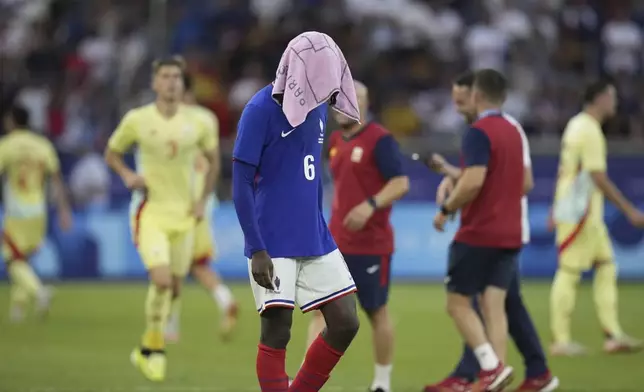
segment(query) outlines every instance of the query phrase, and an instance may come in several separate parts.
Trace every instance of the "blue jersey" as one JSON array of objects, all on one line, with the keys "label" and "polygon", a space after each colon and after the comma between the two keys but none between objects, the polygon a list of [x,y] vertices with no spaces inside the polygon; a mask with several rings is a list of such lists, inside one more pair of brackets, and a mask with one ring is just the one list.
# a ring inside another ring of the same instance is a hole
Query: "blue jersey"
[{"label": "blue jersey", "polygon": [[[337,248],[323,216],[322,203],[322,164],[321,155],[324,139],[328,105],[324,104],[309,113],[304,123],[294,128],[289,124],[280,106],[272,97],[272,85],[261,90],[247,103],[238,125],[238,131],[233,153],[234,160],[256,167],[254,186],[254,214],[263,244],[271,258],[291,258],[321,256],[329,253]],[[249,237],[245,230],[245,256],[249,257],[258,250],[258,245],[249,243]],[[236,198],[235,202],[240,222],[244,227]]]}]

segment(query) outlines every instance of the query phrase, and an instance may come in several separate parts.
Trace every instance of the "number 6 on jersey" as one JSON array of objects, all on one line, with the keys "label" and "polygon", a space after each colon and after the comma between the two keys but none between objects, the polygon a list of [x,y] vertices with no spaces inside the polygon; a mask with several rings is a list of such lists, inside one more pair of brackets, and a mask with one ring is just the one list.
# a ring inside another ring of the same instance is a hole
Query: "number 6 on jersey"
[{"label": "number 6 on jersey", "polygon": [[304,174],[306,179],[310,181],[314,180],[315,178],[315,167],[313,163],[314,161],[314,156],[312,155],[306,155],[303,162],[304,168]]}]

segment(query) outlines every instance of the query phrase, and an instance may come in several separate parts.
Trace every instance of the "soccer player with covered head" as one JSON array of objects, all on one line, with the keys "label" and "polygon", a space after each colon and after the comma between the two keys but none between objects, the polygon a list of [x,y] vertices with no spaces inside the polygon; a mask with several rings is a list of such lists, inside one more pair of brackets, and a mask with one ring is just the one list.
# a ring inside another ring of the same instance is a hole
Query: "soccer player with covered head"
[{"label": "soccer player with covered head", "polygon": [[[393,324],[387,307],[390,277],[390,264],[394,248],[394,237],[390,219],[392,203],[404,196],[409,188],[409,179],[403,172],[399,147],[392,135],[384,127],[368,119],[368,91],[365,85],[356,80],[355,85],[362,118],[360,123],[351,122],[342,114],[336,114],[336,119],[342,129],[331,134],[328,146],[328,154],[334,187],[330,229],[357,285],[359,303],[367,315],[372,326],[375,363],[374,378],[369,390],[375,392],[389,392],[391,388],[394,336]],[[316,312],[309,328],[309,345],[325,326],[323,315]]]},{"label": "soccer player with covered head", "polygon": [[589,84],[584,92],[582,112],[571,118],[565,129],[562,140],[553,213],[559,259],[551,293],[551,326],[554,342],[551,348],[552,355],[573,356],[586,353],[586,348],[572,340],[570,322],[575,303],[577,286],[584,271],[594,269],[594,290],[596,310],[606,337],[604,349],[607,353],[629,352],[643,349],[642,342],[624,334],[618,319],[617,288],[617,273],[611,241],[604,219],[604,197],[613,203],[635,227],[644,227],[644,213],[631,203],[618,189],[607,174],[607,160],[606,141],[601,128],[602,123],[615,114],[617,107],[617,91],[609,80],[600,80]]},{"label": "soccer player with covered head", "polygon": [[[538,334],[521,296],[520,278],[518,269],[508,289],[505,304],[510,335],[524,360],[525,368],[525,379],[516,391],[524,392],[550,392],[558,389],[559,379],[550,372]],[[435,384],[426,386],[424,392],[462,391],[471,389],[480,369],[478,362],[471,348],[465,343],[460,361],[450,376]],[[466,72],[455,80],[452,87],[452,100],[458,112],[463,115],[468,124],[474,123],[477,116],[472,97],[472,87],[475,76],[473,72]],[[434,169],[445,176],[438,188],[436,202],[440,205],[453,190],[461,175],[461,169],[450,165],[442,156],[434,154],[428,164]],[[523,137],[524,193],[530,192],[534,186],[529,145],[528,141],[520,124],[508,114],[503,115],[514,124]],[[524,245],[530,242],[527,196],[523,196],[522,205],[522,237]],[[473,300],[474,307],[480,315],[480,307],[476,296]]]},{"label": "soccer player with covered head", "polygon": [[[163,381],[166,374],[165,328],[170,312],[172,297],[172,288],[188,274],[193,258],[193,238],[196,223],[203,219],[207,203],[213,191],[216,172],[210,170],[206,176],[201,196],[195,198],[195,162],[198,154],[202,153],[211,167],[216,166],[217,157],[215,135],[211,128],[203,121],[203,117],[182,103],[184,91],[183,74],[185,66],[182,58],[170,57],[153,62],[152,87],[156,94],[155,102],[130,110],[110,137],[105,153],[105,161],[117,173],[132,192],[130,225],[134,242],[148,273],[150,284],[145,304],[146,328],[139,345],[131,352],[131,361],[146,378],[152,381]],[[136,169],[132,170],[124,163],[122,155],[136,145]]]},{"label": "soccer player with covered head", "polygon": [[[486,69],[476,72],[473,85],[472,98],[477,117],[463,137],[462,148],[463,168],[456,187],[441,206],[434,220],[434,226],[439,231],[443,231],[448,218],[457,211],[462,210],[460,227],[450,247],[447,275],[445,280],[447,288],[447,310],[465,341],[472,349],[480,365],[478,388],[483,391],[500,391],[512,381],[513,369],[503,363],[506,352],[508,324],[505,309],[506,293],[517,272],[517,259],[522,243],[522,201],[524,194],[524,140],[518,128],[500,111],[507,93],[507,81],[498,71]],[[470,302],[480,294],[485,327]]]},{"label": "soccer player with covered head", "polygon": [[[245,254],[248,260],[251,285],[261,322],[261,334],[256,363],[257,377],[262,391],[280,392],[291,391],[309,392],[321,389],[357,333],[359,325],[355,301],[356,286],[325,222],[322,204],[322,151],[328,106],[358,123],[360,116],[353,79],[342,51],[328,35],[317,32],[307,32],[299,35],[291,41],[282,56],[274,82],[256,93],[243,110],[233,153],[233,197],[236,211],[245,239]],[[318,308],[323,313],[327,326],[309,348],[301,368],[290,387],[285,368],[286,347],[289,341],[294,307],[296,303],[304,313]]]}]

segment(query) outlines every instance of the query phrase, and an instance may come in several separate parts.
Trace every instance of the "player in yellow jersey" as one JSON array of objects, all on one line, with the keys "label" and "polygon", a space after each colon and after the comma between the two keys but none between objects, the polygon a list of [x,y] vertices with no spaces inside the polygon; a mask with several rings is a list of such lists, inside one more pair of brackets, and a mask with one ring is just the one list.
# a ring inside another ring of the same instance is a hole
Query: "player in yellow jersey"
[{"label": "player in yellow jersey", "polygon": [[[191,274],[214,299],[223,315],[220,330],[222,338],[227,339],[233,331],[237,321],[238,308],[230,290],[223,282],[220,276],[211,269],[210,263],[216,253],[211,228],[211,219],[215,202],[215,197],[213,193],[208,201],[204,219],[198,222],[195,228],[193,262],[190,269]],[[215,135],[215,150],[217,154],[214,160],[214,164],[210,167],[208,160],[202,154],[198,154],[195,164],[196,177],[195,196],[200,197],[205,185],[205,177],[209,170],[213,172],[216,184],[220,172],[219,145],[219,125],[217,117],[209,110],[198,105],[192,90],[192,79],[185,73],[184,78],[184,104],[194,109],[197,116],[201,118],[205,127]],[[179,340],[180,322],[180,282],[176,281],[177,285],[173,289],[173,299],[170,317],[166,329],[166,341],[175,342]]]},{"label": "player in yellow jersey", "polygon": [[39,247],[45,238],[47,223],[46,191],[47,179],[51,180],[58,209],[58,222],[63,230],[67,230],[72,224],[71,212],[59,168],[59,161],[54,148],[47,139],[28,130],[29,126],[29,113],[21,107],[13,107],[4,119],[4,128],[10,133],[0,139],[0,173],[4,178],[3,200],[4,216],[2,236],[2,253],[12,285],[10,299],[10,317],[13,322],[23,321],[26,304],[35,300],[37,312],[43,315],[49,310],[52,294],[51,289],[43,285],[28,263],[28,259]]},{"label": "player in yellow jersey", "polygon": [[[184,62],[178,58],[170,58],[154,62],[152,87],[158,97],[154,103],[131,110],[124,117],[110,139],[105,154],[106,161],[132,191],[131,225],[133,240],[146,267],[151,281],[146,300],[146,329],[139,346],[131,354],[132,361],[149,380],[160,381],[165,378],[166,360],[164,330],[170,312],[173,281],[183,280],[189,271],[193,252],[193,233],[196,222],[204,217],[206,204],[214,186],[214,176],[209,171],[202,195],[196,201],[194,195],[195,178],[194,163],[197,155],[203,153],[211,165],[216,161],[216,147],[214,133],[206,128],[193,109],[182,104]],[[124,164],[122,154],[136,145],[136,173]]]},{"label": "player in yellow jersey", "polygon": [[610,82],[600,81],[589,85],[584,94],[584,110],[569,121],[563,135],[553,215],[559,258],[558,268],[553,282],[551,294],[551,327],[554,340],[551,350],[553,355],[579,355],[586,352],[585,348],[571,339],[570,322],[575,303],[576,291],[582,272],[594,268],[594,299],[599,319],[606,336],[604,350],[610,353],[635,350],[641,348],[641,343],[625,335],[618,322],[617,297],[617,275],[611,242],[604,219],[604,196],[613,203],[635,227],[644,227],[644,214],[638,210],[625,198],[608,177],[606,171],[607,161],[606,142],[601,127],[602,122],[615,114],[617,100],[615,88]]}]

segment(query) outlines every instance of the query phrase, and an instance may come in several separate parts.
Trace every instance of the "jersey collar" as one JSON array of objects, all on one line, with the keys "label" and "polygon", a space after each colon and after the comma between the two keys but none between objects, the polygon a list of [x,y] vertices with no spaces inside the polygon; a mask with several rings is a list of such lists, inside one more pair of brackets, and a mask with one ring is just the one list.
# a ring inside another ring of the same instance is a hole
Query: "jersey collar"
[{"label": "jersey collar", "polygon": [[493,116],[499,116],[503,114],[503,112],[499,109],[489,109],[482,112],[478,115],[477,120],[479,120],[486,117]]}]

